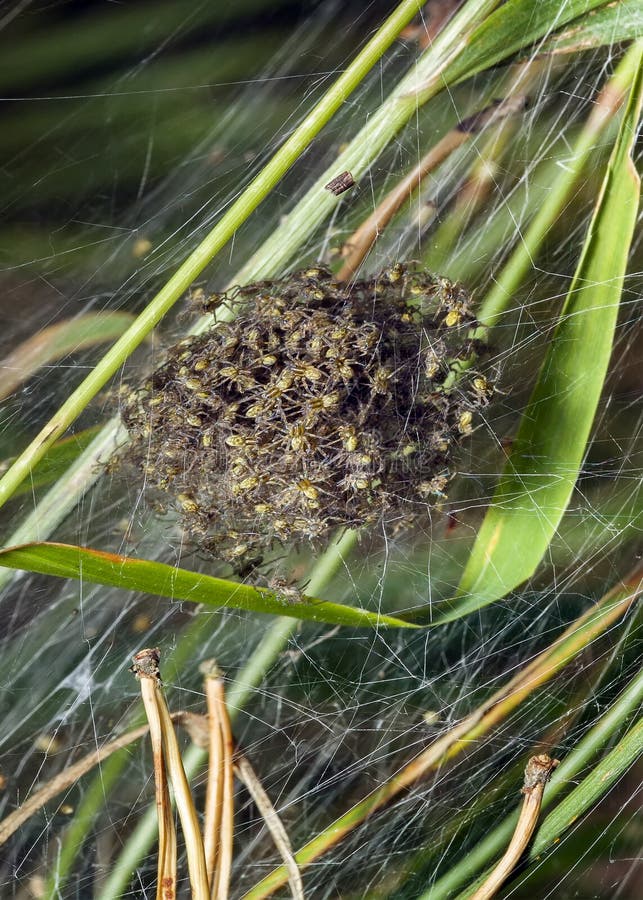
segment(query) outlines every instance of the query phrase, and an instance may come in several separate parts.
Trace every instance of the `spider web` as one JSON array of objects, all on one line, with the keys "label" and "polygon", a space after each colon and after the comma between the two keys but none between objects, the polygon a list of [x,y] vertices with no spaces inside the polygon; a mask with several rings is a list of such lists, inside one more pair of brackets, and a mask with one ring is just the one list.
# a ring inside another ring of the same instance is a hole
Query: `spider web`
[{"label": "spider web", "polygon": [[[155,82],[156,65],[239,36],[229,23],[210,23],[203,5],[186,12],[182,22],[124,64],[40,91],[33,88],[12,104],[11,116],[54,107],[56,122],[7,156],[10,180],[4,210],[9,222],[38,221],[38,183],[54,209],[44,225],[51,252],[5,257],[2,352],[55,320],[93,310],[140,310],[250,180],[347,63],[388,6],[324,3],[304,12],[288,3],[260,21],[274,39],[241,76]],[[463,718],[531,659],[632,567],[640,531],[641,432],[638,307],[640,272],[626,279],[611,371],[580,477],[566,517],[535,577],[515,594],[463,620],[423,631],[370,631],[295,623],[267,674],[235,711],[235,737],[257,770],[296,849],[392,776],[434,739]],[[0,810],[4,815],[58,771],[125,728],[138,704],[137,687],[127,669],[132,655],[144,646],[161,646],[163,675],[171,708],[202,712],[205,704],[197,664],[214,655],[231,683],[243,674],[271,624],[263,617],[232,611],[219,612],[112,589],[18,574],[3,592],[0,666],[0,772],[6,780]],[[542,747],[563,758],[615,697],[638,665],[629,630],[615,628],[494,730],[355,829],[305,872],[307,897],[417,897],[517,805],[522,767]],[[605,135],[493,338],[483,371],[498,387],[491,405],[477,414],[475,433],[462,445],[447,501],[427,509],[425,519],[409,528],[382,527],[364,535],[325,591],[324,598],[392,613],[437,603],[453,594],[538,370],[576,264],[611,142]],[[617,61],[611,50],[583,54],[573,64],[545,63],[508,145],[495,159],[484,130],[427,178],[379,240],[361,270],[371,274],[399,259],[421,259],[431,266],[438,238],[475,162],[494,167],[480,211],[462,214],[460,231],[442,258],[441,275],[463,279],[476,297],[483,298],[570,154],[573,139]],[[636,896],[635,777],[631,776],[571,831],[559,853],[512,884],[507,896]],[[441,135],[497,95],[504,73],[491,71],[446,91],[417,113],[325,223],[295,252],[291,269],[313,262],[337,263],[339,249],[362,220]],[[417,56],[418,47],[411,40],[398,42],[204,275],[203,288],[217,290],[226,285],[368,117]],[[216,573],[230,571],[190,552],[176,520],[154,517],[143,501],[143,485],[106,473],[51,538]],[[134,827],[155,799],[148,744],[143,741],[133,745],[85,833],[73,868],[55,897],[98,897]],[[29,820],[4,848],[0,876],[3,897],[38,896],[59,856],[67,827],[92,783],[89,775]],[[10,456],[50,416],[97,356],[79,352],[38,373],[2,407],[2,455]],[[254,804],[237,785],[233,896],[240,896],[280,862]],[[136,384],[195,319],[188,301],[162,323],[155,337],[128,362],[109,396],[104,395],[82,416],[78,429],[113,415],[119,381]],[[152,850],[139,861],[123,896],[154,896],[156,863]],[[119,118],[129,102],[135,113],[98,155],[85,141],[85,130]],[[164,94],[176,94],[186,113],[172,111],[191,139],[166,149]],[[37,505],[35,489],[1,512],[6,532]],[[289,575],[304,577],[313,561],[305,549],[279,563]],[[107,166],[112,185],[96,193],[91,167]],[[139,177],[128,175],[125,154],[129,145]],[[195,779],[197,802],[203,803],[204,772]],[[202,16],[204,35],[191,39]],[[73,188],[51,190],[57,179]]]}]

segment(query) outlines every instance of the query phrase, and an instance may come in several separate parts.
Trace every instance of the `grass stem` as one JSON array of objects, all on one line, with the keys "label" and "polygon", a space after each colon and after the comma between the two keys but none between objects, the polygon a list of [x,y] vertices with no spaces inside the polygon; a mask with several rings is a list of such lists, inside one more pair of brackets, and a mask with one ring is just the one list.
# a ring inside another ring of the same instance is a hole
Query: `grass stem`
[{"label": "grass stem", "polygon": [[209,889],[202,836],[196,811],[185,772],[176,734],[164,695],[158,691],[158,704],[163,733],[163,744],[167,766],[167,770],[173,786],[176,805],[184,836],[187,854],[187,860],[193,900],[209,900]]},{"label": "grass stem", "polygon": [[238,777],[243,783],[253,799],[261,815],[288,872],[288,883],[294,900],[304,900],[303,884],[300,871],[294,856],[289,838],[285,828],[275,809],[247,757],[237,752],[235,756],[235,770]]},{"label": "grass stem", "polygon": [[221,737],[222,763],[222,788],[219,849],[212,881],[212,900],[228,900],[233,857],[234,818],[234,794],[233,765],[234,743],[229,713],[225,700],[223,683],[220,678],[216,695],[216,700]]},{"label": "grass stem", "polygon": [[206,863],[209,885],[214,886],[214,875],[218,856],[224,787],[223,737],[221,723],[221,705],[225,703],[221,673],[214,661],[208,660],[199,667],[204,675],[204,685],[208,715],[208,747],[209,755],[203,833]]},{"label": "grass stem", "polygon": [[496,895],[519,861],[531,838],[538,822],[544,789],[552,771],[559,763],[543,753],[530,759],[526,768],[523,790],[524,798],[523,804],[513,836],[503,856],[486,880],[472,895],[471,900],[488,900]]},{"label": "grass stem", "polygon": [[177,852],[176,834],[170,800],[164,754],[163,735],[165,726],[162,717],[162,701],[160,704],[159,652],[157,648],[141,650],[135,656],[132,668],[140,682],[142,700],[148,720],[153,759],[156,805],[159,832],[157,874],[157,900],[169,900],[176,895]]}]

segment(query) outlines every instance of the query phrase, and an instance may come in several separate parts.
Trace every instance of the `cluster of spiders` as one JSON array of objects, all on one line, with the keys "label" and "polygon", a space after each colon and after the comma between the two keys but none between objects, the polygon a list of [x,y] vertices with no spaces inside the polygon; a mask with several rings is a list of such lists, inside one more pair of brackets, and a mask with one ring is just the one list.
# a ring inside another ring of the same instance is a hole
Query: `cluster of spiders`
[{"label": "cluster of spiders", "polygon": [[[454,444],[472,430],[475,407],[487,402],[491,390],[484,378],[473,373],[453,378],[454,369],[478,349],[470,335],[476,324],[468,294],[461,288],[414,265],[397,264],[372,278],[347,284],[336,282],[328,270],[314,266],[283,279],[236,288],[233,299],[240,312],[233,322],[217,322],[207,333],[183,339],[168,352],[166,362],[124,400],[121,414],[132,438],[125,458],[144,472],[147,485],[156,500],[170,498],[179,511],[186,531],[198,547],[236,564],[274,544],[303,540],[315,543],[337,527],[359,528],[387,517],[408,518],[442,494],[450,477],[449,463]],[[219,296],[206,301],[206,308],[227,299]]]}]

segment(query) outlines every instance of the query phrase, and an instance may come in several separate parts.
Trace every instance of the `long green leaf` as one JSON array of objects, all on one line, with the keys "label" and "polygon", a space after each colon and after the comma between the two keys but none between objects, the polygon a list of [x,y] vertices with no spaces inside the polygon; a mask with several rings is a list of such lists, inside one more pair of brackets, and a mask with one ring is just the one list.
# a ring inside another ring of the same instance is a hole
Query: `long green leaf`
[{"label": "long green leaf", "polygon": [[530,577],[542,559],[569,502],[576,481],[605,378],[611,351],[619,303],[638,206],[639,180],[630,158],[643,94],[643,78],[639,64],[633,82],[629,103],[614,147],[580,259],[560,319],[492,503],[479,532],[455,598],[446,607],[439,621],[450,621],[498,599]]},{"label": "long green leaf", "polygon": [[[595,9],[606,4],[608,0],[567,0],[563,3],[558,0],[540,0],[536,3],[531,0],[508,0],[488,16],[467,39],[466,46],[448,66],[443,76],[447,83],[452,84],[474,75],[508,58],[515,53],[542,39],[570,21],[578,19]],[[432,85],[422,85],[418,91],[419,99],[423,100],[432,94]]]},{"label": "long green leaf", "polygon": [[290,603],[276,592],[193,572],[154,561],[133,558],[68,544],[43,542],[29,544],[0,551],[0,566],[127,589],[220,608],[227,607],[332,624],[362,627],[417,627],[400,619],[309,597]]},{"label": "long green leaf", "polygon": [[568,28],[546,40],[538,49],[539,53],[554,54],[563,54],[579,52],[607,45],[612,46],[617,43],[635,39],[643,33],[643,6],[640,0],[620,0],[620,2],[612,2],[588,15],[580,22],[573,22]]}]

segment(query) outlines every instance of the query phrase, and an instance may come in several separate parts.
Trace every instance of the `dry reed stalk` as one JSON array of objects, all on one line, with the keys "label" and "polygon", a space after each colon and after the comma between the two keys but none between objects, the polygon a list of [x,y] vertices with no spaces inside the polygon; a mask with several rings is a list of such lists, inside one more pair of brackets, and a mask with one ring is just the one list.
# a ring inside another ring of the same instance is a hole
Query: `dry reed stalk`
[{"label": "dry reed stalk", "polygon": [[544,790],[554,768],[559,765],[559,761],[551,758],[546,754],[530,757],[525,772],[524,784],[522,791],[524,797],[523,806],[512,838],[503,856],[484,883],[471,895],[470,900],[489,900],[497,893],[518,863],[532,836],[538,821]]},{"label": "dry reed stalk", "polygon": [[156,900],[172,900],[176,896],[177,850],[176,834],[170,801],[163,746],[163,726],[161,708],[159,701],[160,696],[159,651],[156,647],[139,651],[134,657],[131,669],[140,682],[142,700],[148,720],[153,759],[155,786],[155,793],[159,832]]}]

